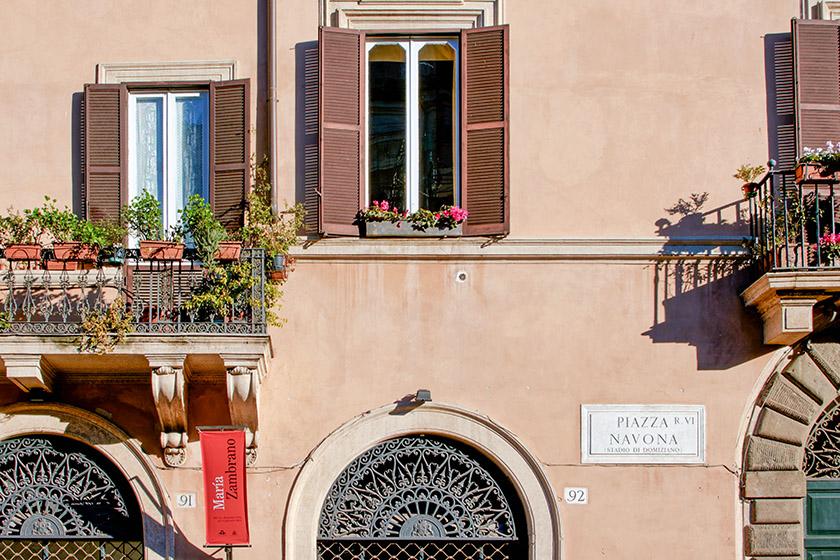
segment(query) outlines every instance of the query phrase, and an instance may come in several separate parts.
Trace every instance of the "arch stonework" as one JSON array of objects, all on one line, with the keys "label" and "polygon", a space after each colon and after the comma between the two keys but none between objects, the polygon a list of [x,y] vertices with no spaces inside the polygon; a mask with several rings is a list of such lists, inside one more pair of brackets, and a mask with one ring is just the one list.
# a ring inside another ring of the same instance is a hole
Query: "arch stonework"
[{"label": "arch stonework", "polygon": [[367,412],[347,422],[322,441],[310,454],[293,485],[284,526],[285,558],[300,560],[315,560],[317,531],[322,506],[330,488],[342,471],[359,455],[378,444],[393,438],[413,434],[425,434],[442,436],[459,441],[480,451],[498,466],[514,486],[524,509],[528,531],[529,555],[530,560],[559,560],[561,553],[561,523],[555,495],[550,482],[539,462],[513,434],[484,416],[473,411],[437,402],[426,402],[407,412],[398,409],[392,404]]},{"label": "arch stonework", "polygon": [[174,533],[168,497],[152,466],[136,444],[120,429],[100,416],[72,406],[54,403],[17,403],[0,407],[0,440],[26,435],[39,434],[58,435],[74,439],[95,448],[110,460],[125,476],[135,494],[142,513],[143,535],[146,560],[169,560],[174,558]]},{"label": "arch stonework", "polygon": [[801,558],[804,553],[803,526],[803,499],[806,494],[806,477],[803,470],[804,451],[813,428],[827,409],[831,408],[840,394],[840,347],[836,336],[822,335],[805,342],[797,347],[781,362],[765,384],[755,404],[743,448],[743,468],[741,484],[741,498],[745,505],[745,556],[772,559]]}]

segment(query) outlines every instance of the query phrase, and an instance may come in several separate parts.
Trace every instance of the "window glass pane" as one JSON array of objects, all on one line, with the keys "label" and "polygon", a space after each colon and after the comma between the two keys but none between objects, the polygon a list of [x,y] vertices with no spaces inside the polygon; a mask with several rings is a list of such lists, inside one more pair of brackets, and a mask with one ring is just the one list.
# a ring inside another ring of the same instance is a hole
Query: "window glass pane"
[{"label": "window glass pane", "polygon": [[418,59],[419,69],[419,181],[420,207],[435,211],[439,210],[441,206],[454,204],[455,128],[454,112],[455,106],[455,51],[450,45],[425,45],[420,51]]},{"label": "window glass pane", "polygon": [[175,209],[181,209],[185,206],[189,196],[196,194],[207,198],[205,186],[206,182],[205,153],[205,134],[207,118],[205,100],[203,96],[177,97],[175,101],[175,131],[172,139],[175,143],[174,158],[174,169]]},{"label": "window glass pane", "polygon": [[163,186],[164,176],[163,169],[164,159],[163,136],[163,98],[137,97],[136,102],[136,112],[134,145],[136,150],[135,156],[135,195],[145,190],[152,192],[158,200],[163,200]]},{"label": "window glass pane", "polygon": [[406,197],[406,52],[400,45],[376,45],[370,50],[368,71],[369,87],[369,105],[368,109],[369,133],[368,163],[369,169],[369,192],[370,200],[387,200],[393,206],[403,209],[407,208]]}]

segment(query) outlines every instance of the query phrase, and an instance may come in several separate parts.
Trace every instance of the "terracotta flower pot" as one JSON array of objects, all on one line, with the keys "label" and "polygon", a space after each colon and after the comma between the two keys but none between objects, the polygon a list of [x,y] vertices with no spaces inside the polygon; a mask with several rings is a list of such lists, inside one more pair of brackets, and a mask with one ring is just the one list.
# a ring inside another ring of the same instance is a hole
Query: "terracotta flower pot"
[{"label": "terracotta flower pot", "polygon": [[36,261],[41,259],[41,246],[37,244],[11,244],[5,247],[5,257],[9,260]]},{"label": "terracotta flower pot", "polygon": [[266,272],[269,279],[274,280],[283,280],[287,278],[288,273],[287,260],[285,255],[274,255]]},{"label": "terracotta flower pot", "polygon": [[235,261],[239,260],[242,247],[242,242],[230,241],[221,241],[219,247],[214,254],[215,258],[220,261]]},{"label": "terracotta flower pot", "polygon": [[53,243],[53,251],[55,260],[64,261],[79,261],[88,262],[96,260],[99,251],[94,247],[90,245],[77,242],[65,242],[63,243]]},{"label": "terracotta flower pot", "polygon": [[170,242],[166,241],[152,240],[154,241],[140,241],[140,248],[141,258],[148,260],[155,260],[170,261],[179,260],[183,257],[184,245],[183,243]]}]

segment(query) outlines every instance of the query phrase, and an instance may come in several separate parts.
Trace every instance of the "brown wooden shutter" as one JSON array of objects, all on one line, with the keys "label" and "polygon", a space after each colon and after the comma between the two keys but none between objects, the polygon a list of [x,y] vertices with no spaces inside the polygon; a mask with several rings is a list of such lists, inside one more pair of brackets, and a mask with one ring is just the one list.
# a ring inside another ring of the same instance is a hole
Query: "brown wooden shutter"
[{"label": "brown wooden shutter", "polygon": [[245,198],[250,176],[250,79],[210,83],[210,180],[210,202],[215,215],[229,232],[243,225]]},{"label": "brown wooden shutter", "polygon": [[[794,87],[793,54],[791,34],[780,34],[767,40],[771,41],[773,61],[773,78],[771,82],[775,91],[769,96],[773,105],[771,112],[769,127],[771,131],[771,159],[775,159],[778,164],[778,169],[786,170],[793,169],[797,159],[796,150]],[[790,179],[790,186],[794,185],[791,177],[785,176]]]},{"label": "brown wooden shutter", "polygon": [[796,99],[796,150],[798,155],[802,154],[803,148],[817,148],[824,147],[827,141],[840,142],[840,37],[838,23],[833,21],[815,20],[793,20],[792,29],[794,48],[795,91]]},{"label": "brown wooden shutter", "polygon": [[463,30],[461,34],[461,203],[469,213],[463,229],[465,235],[500,235],[509,233],[509,27],[503,26]]},{"label": "brown wooden shutter", "polygon": [[358,235],[359,229],[354,223],[363,199],[364,146],[363,142],[364,120],[362,109],[364,74],[362,61],[364,34],[355,30],[321,27],[319,31],[319,185],[320,189],[319,212],[319,231],[326,234],[347,235]]},{"label": "brown wooden shutter", "polygon": [[84,153],[84,187],[85,215],[87,219],[94,221],[119,219],[121,206],[126,203],[127,191],[127,90],[123,84],[87,84],[85,88]]}]

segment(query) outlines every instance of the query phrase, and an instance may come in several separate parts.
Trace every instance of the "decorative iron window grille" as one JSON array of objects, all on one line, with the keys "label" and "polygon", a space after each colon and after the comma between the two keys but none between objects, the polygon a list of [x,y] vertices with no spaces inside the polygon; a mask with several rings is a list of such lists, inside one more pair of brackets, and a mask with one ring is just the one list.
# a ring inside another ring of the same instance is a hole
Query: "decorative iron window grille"
[{"label": "decorative iron window grille", "polygon": [[48,540],[0,540],[0,559],[9,560],[144,560],[144,548],[141,542],[135,541],[82,541]]},{"label": "decorative iron window grille", "polygon": [[517,535],[518,503],[509,501],[503,488],[508,486],[494,467],[484,465],[471,454],[446,441],[427,437],[403,437],[384,442],[360,455],[345,469],[331,487],[321,513],[318,536],[318,555],[321,560],[394,558],[406,560],[444,558],[473,559],[503,559],[520,557],[522,546]]},{"label": "decorative iron window grille", "polygon": [[823,415],[811,431],[805,449],[803,464],[803,471],[808,478],[840,478],[840,406],[835,405],[833,409]]},{"label": "decorative iron window grille", "polygon": [[62,438],[24,437],[0,442],[0,537],[2,541],[21,539],[28,541],[38,539],[77,540],[104,540],[139,541],[142,531],[136,499],[124,483],[115,482],[118,472],[115,467],[103,465],[105,460],[92,458],[93,453],[82,452],[82,445]]}]

